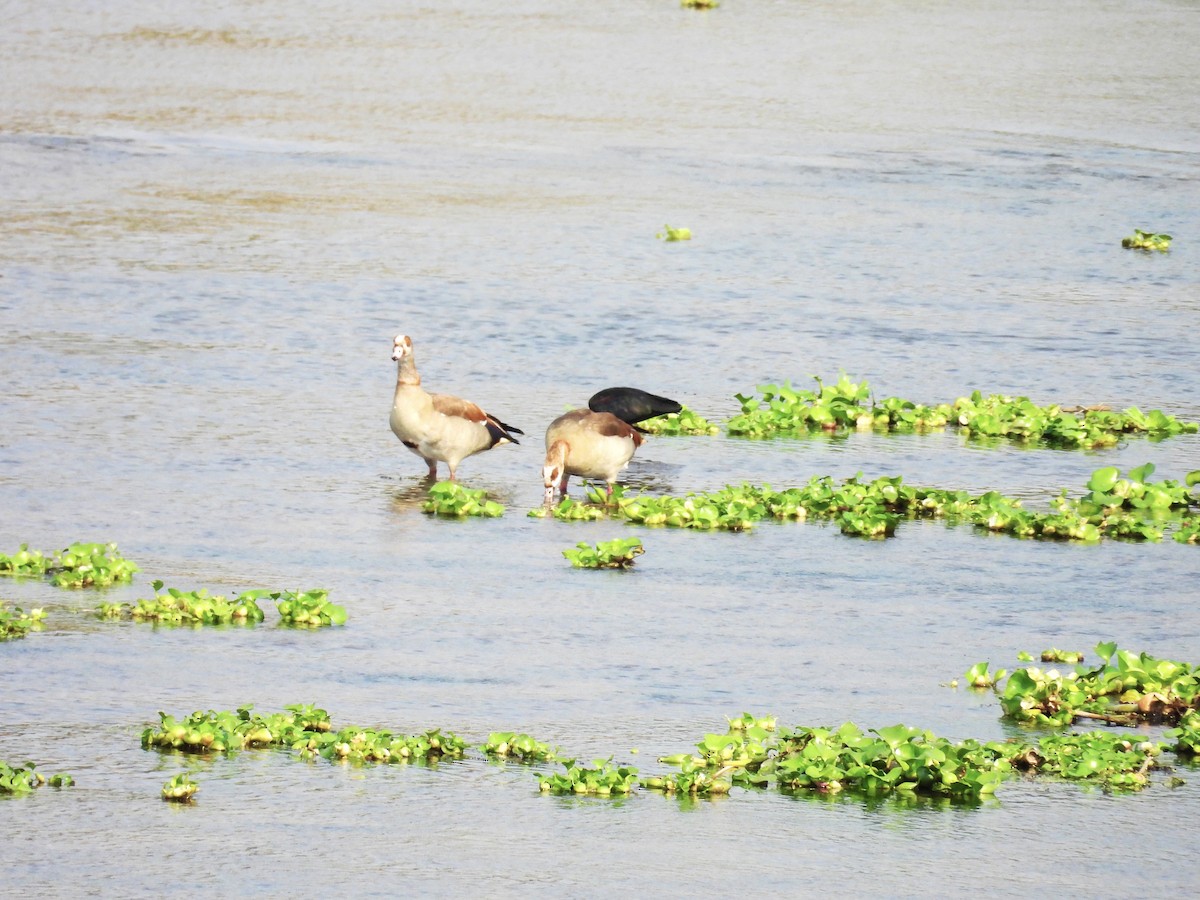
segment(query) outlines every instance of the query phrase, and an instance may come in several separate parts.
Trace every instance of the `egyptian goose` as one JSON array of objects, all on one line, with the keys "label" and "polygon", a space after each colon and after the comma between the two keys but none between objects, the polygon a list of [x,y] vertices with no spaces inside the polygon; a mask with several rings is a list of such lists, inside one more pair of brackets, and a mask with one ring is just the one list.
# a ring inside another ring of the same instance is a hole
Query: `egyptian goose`
[{"label": "egyptian goose", "polygon": [[451,482],[455,480],[457,466],[465,458],[504,443],[519,443],[512,435],[525,433],[486,413],[474,403],[454,396],[428,393],[421,386],[421,379],[416,368],[411,337],[399,334],[394,340],[392,359],[397,362],[397,380],[390,420],[391,429],[403,444],[427,463],[429,479],[437,479],[437,461],[448,463]]},{"label": "egyptian goose", "polygon": [[616,476],[628,463],[644,439],[641,434],[630,425],[611,413],[577,409],[560,416],[551,423],[546,432],[546,454],[543,472],[546,502],[552,502],[556,486],[565,497],[569,475],[604,479],[607,484],[607,493],[611,497]]},{"label": "egyptian goose", "polygon": [[588,401],[589,408],[595,412],[608,412],[630,425],[636,426],[640,422],[646,419],[667,414],[680,412],[682,408],[680,403],[639,389],[626,387],[611,387],[596,393]]}]

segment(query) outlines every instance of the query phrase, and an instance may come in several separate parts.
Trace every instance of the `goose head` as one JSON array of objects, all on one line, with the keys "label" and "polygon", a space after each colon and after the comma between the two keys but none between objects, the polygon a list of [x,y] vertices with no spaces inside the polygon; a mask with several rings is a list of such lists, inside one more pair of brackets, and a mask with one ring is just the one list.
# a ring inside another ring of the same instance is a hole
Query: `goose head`
[{"label": "goose head", "polygon": [[556,488],[560,490],[567,477],[566,462],[569,448],[565,441],[560,440],[554,442],[547,451],[543,468],[543,478],[545,490],[544,500],[546,504],[552,504]]},{"label": "goose head", "polygon": [[408,335],[399,334],[394,339],[392,358],[393,361],[398,362],[413,354],[413,344],[411,339]]}]

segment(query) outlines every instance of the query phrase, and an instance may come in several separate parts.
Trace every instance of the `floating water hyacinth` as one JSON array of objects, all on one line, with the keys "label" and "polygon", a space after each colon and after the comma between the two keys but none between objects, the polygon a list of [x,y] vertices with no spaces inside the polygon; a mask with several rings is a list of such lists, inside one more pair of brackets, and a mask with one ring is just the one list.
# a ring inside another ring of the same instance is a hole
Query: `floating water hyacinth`
[{"label": "floating water hyacinth", "polygon": [[576,548],[562,551],[563,556],[569,560],[575,568],[628,568],[632,566],[636,557],[644,553],[641,540],[637,538],[627,538],[601,542],[594,547],[585,542],[579,542]]},{"label": "floating water hyacinth", "polygon": [[689,228],[673,228],[668,225],[664,225],[664,231],[656,234],[656,238],[669,242],[684,241],[691,240],[692,234]]},{"label": "floating water hyacinth", "polygon": [[1166,253],[1169,249],[1172,239],[1171,234],[1157,233],[1135,229],[1133,235],[1122,239],[1122,247],[1130,249],[1153,250]]}]

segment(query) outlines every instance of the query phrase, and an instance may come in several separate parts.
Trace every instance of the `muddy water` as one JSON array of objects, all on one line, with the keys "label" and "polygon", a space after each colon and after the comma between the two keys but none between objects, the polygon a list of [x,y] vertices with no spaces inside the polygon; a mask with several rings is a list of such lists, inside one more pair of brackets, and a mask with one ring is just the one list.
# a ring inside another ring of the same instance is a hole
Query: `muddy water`
[{"label": "muddy water", "polygon": [[[141,752],[137,736],[157,712],[315,701],[340,721],[410,731],[440,726],[480,741],[492,729],[522,729],[586,758],[611,755],[649,770],[746,709],[798,724],[922,725],[953,738],[1003,736],[994,702],[939,686],[981,658],[1010,666],[1018,650],[1119,644],[1200,662],[1195,550],[1175,544],[1078,547],[1028,543],[920,522],[884,544],[852,541],[821,525],[764,526],[748,536],[642,532],[647,551],[633,574],[572,572],[560,549],[630,533],[617,523],[574,525],[525,518],[538,502],[541,430],[560,411],[612,383],[644,385],[723,421],[756,383],[851,373],[884,394],[937,403],[974,389],[1027,394],[1040,402],[1134,404],[1200,420],[1196,235],[1200,232],[1197,19],[1190,4],[855,4],[731,3],[703,15],[648,1],[612,8],[558,2],[292,5],[254,4],[108,4],[78,13],[17,3],[4,12],[0,128],[0,550],[110,539],[144,569],[134,585],[104,595],[131,602],[157,577],[179,588],[326,587],[351,613],[346,628],[304,635],[267,626],[247,631],[164,631],[91,619],[97,596],[5,581],[0,597],[51,612],[46,632],[0,646],[0,758],[75,774],[79,788],[0,804],[11,861],[1,891],[65,895],[318,890],[606,894],[635,888],[670,895],[725,889],[904,894],[953,893],[1181,891],[1195,872],[1179,841],[1200,823],[1200,772],[1180,788],[1117,798],[1058,784],[1011,784],[985,809],[951,810],[743,795],[693,806],[646,795],[611,804],[537,798],[528,771],[470,760],[429,769],[343,770],[259,752],[199,763]],[[747,481],[785,486],[819,475],[902,475],[912,483],[1014,493],[1038,504],[1102,466],[1155,463],[1166,478],[1200,467],[1195,436],[1089,454],[968,445],[951,435],[792,441],[654,438],[628,471],[629,485],[672,494]],[[447,523],[420,514],[421,466],[388,432],[392,335],[410,333],[427,386],[466,395],[527,431],[527,441],[464,462],[461,477],[509,504],[500,521]],[[203,785],[195,809],[168,809],[157,788],[187,766]],[[1170,255],[1143,256],[1118,247],[1135,226],[1177,235]],[[693,229],[687,245],[654,240],[664,221]]]}]

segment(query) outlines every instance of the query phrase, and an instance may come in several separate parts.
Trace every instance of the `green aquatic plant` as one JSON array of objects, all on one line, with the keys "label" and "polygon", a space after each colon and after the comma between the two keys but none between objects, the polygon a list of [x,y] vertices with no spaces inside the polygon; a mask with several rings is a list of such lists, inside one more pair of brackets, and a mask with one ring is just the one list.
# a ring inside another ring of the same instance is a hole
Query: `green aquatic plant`
[{"label": "green aquatic plant", "polygon": [[690,795],[694,797],[709,797],[727,795],[732,787],[732,781],[725,776],[727,772],[726,768],[714,769],[690,757],[680,760],[678,773],[662,776],[649,776],[640,778],[638,783],[645,788],[662,792],[669,795]]},{"label": "green aquatic plant", "polygon": [[240,707],[235,711],[199,711],[180,719],[159,711],[160,721],[158,728],[151,726],[142,731],[141,744],[144,749],[176,750],[192,753],[222,753],[251,747],[270,746],[290,747],[307,734],[328,734],[332,729],[327,711],[310,705],[295,704],[284,707],[286,712],[263,715],[255,713],[250,705]]},{"label": "green aquatic plant", "polygon": [[457,482],[446,481],[434,484],[429,490],[430,498],[422,504],[422,509],[427,513],[448,517],[499,517],[503,515],[504,505],[488,499],[486,490],[467,488]]},{"label": "green aquatic plant", "polygon": [[579,542],[576,548],[562,551],[563,556],[570,561],[574,568],[628,568],[633,565],[636,557],[645,553],[640,538],[618,538],[592,546],[585,542]]},{"label": "green aquatic plant", "polygon": [[691,240],[692,235],[690,229],[686,228],[673,228],[668,225],[664,225],[664,231],[656,234],[656,238],[669,242],[684,241]]},{"label": "green aquatic plant", "polygon": [[527,734],[511,732],[492,732],[481,748],[482,752],[489,757],[517,760],[521,762],[552,761],[557,758],[557,751]]},{"label": "green aquatic plant", "polygon": [[1177,727],[1166,731],[1165,735],[1169,738],[1173,738],[1176,742],[1173,747],[1174,751],[1178,754],[1185,757],[1195,757],[1200,756],[1200,712],[1193,709],[1187,711],[1180,719]]},{"label": "green aquatic plant", "polygon": [[867,381],[853,382],[844,372],[835,384],[825,384],[816,376],[817,390],[795,389],[790,383],[758,385],[761,396],[736,394],[743,411],[725,423],[729,435],[760,438],[871,429],[890,432],[925,432],[954,425],[969,437],[995,437],[1068,449],[1093,449],[1115,445],[1124,435],[1141,434],[1156,440],[1198,431],[1200,424],[1182,422],[1156,409],[1145,413],[1133,406],[1120,413],[1097,407],[1070,410],[1056,404],[1039,406],[1025,396],[984,395],[979,391],[933,407],[896,397],[873,400]]},{"label": "green aquatic plant", "polygon": [[564,772],[547,775],[536,773],[540,792],[558,795],[570,794],[608,797],[613,795],[622,796],[630,794],[636,786],[637,767],[614,765],[610,757],[605,759],[595,759],[592,764],[593,768],[577,765],[575,759],[563,760]]},{"label": "green aquatic plant", "polygon": [[899,725],[864,732],[851,722],[837,729],[819,728],[782,729],[773,774],[783,790],[835,793],[845,790],[870,796],[895,792],[942,795],[961,800],[977,800],[993,793],[1011,769],[1004,745],[970,740],[956,744],[922,729]]},{"label": "green aquatic plant", "polygon": [[462,738],[452,733],[444,733],[439,729],[431,729],[421,734],[406,736],[398,735],[386,730],[351,726],[332,733],[304,736],[292,746],[300,751],[302,758],[311,758],[317,755],[331,761],[355,764],[374,763],[399,763],[415,761],[432,761],[444,758],[462,758],[467,744]]},{"label": "green aquatic plant", "polygon": [[57,553],[45,571],[51,575],[51,583],[57,586],[74,587],[103,586],[130,581],[139,568],[136,564],[120,556],[115,543],[76,543]]},{"label": "green aquatic plant", "polygon": [[21,607],[10,607],[0,600],[0,641],[24,638],[28,632],[40,630],[46,614],[42,609],[38,608],[31,609],[27,614]]},{"label": "green aquatic plant", "polygon": [[1137,249],[1149,251],[1155,250],[1161,252],[1167,252],[1173,239],[1171,235],[1162,233],[1155,233],[1134,228],[1134,235],[1122,239],[1122,247],[1129,249]]},{"label": "green aquatic plant", "polygon": [[1200,517],[1194,517],[1181,520],[1178,528],[1173,535],[1174,540],[1181,543],[1200,543]]},{"label": "green aquatic plant", "polygon": [[186,803],[191,802],[194,796],[199,789],[199,785],[186,773],[182,773],[171,778],[163,785],[161,792],[162,799],[169,802]]},{"label": "green aquatic plant", "polygon": [[1144,740],[1137,734],[1123,734],[1106,731],[1092,731],[1080,734],[1057,734],[1041,737],[1036,747],[1028,749],[1013,761],[1017,768],[1070,780],[1096,782],[1111,790],[1137,790],[1149,784],[1149,772],[1156,767],[1164,744]]},{"label": "green aquatic plant", "polygon": [[[1128,480],[1112,478],[1131,499],[1120,501],[1094,491],[1076,500],[1063,495],[1052,500],[1049,512],[1026,509],[1021,501],[990,490],[974,498],[965,491],[918,487],[905,484],[900,476],[886,476],[863,482],[859,474],[838,483],[830,476],[812,477],[806,485],[778,491],[767,485],[727,486],[720,491],[676,497],[633,496],[620,499],[617,513],[632,524],[672,526],[708,530],[746,531],[764,519],[787,520],[825,519],[834,522],[845,535],[880,538],[892,536],[903,519],[940,518],[1018,537],[1093,542],[1106,537],[1130,540],[1159,540],[1172,522],[1183,522],[1182,513],[1198,500],[1181,485],[1171,480],[1151,482],[1144,480],[1154,467],[1148,464],[1132,471]],[[1098,470],[1090,485],[1110,483],[1107,470]]]},{"label": "green aquatic plant", "polygon": [[307,591],[247,592],[248,594],[256,596],[265,594],[274,600],[282,625],[305,627],[323,627],[333,625],[344,625],[348,617],[345,608],[329,601],[327,589],[315,589]]},{"label": "green aquatic plant", "polygon": [[803,434],[818,430],[831,431],[848,428],[870,428],[875,418],[869,406],[870,389],[866,382],[852,382],[844,372],[836,383],[827,386],[816,376],[817,389],[813,391],[794,389],[789,381],[781,385],[769,384],[757,386],[763,397],[735,395],[743,411],[725,424],[728,434],[752,437],[764,437],[782,434]]},{"label": "green aquatic plant", "polygon": [[75,543],[50,557],[38,550],[29,550],[27,544],[22,543],[18,551],[10,556],[0,554],[0,574],[27,576],[50,575],[53,585],[67,587],[106,586],[113,584],[129,582],[139,569],[136,564],[119,556],[116,543]]},{"label": "green aquatic plant", "polygon": [[1129,726],[1144,723],[1178,723],[1188,711],[1200,708],[1200,668],[1189,664],[1121,650],[1112,642],[1102,642],[1094,649],[1101,663],[1094,667],[1077,664],[1069,672],[1030,666],[1015,669],[1001,686],[999,672],[994,685],[1005,717],[1022,723],[1043,726],[1064,727],[1084,718]]},{"label": "green aquatic plant", "polygon": [[130,618],[137,621],[148,621],[166,625],[205,625],[254,624],[263,621],[264,615],[255,598],[264,592],[246,591],[231,601],[222,595],[211,595],[204,589],[186,592],[170,587],[163,592],[164,582],[157,580],[151,583],[156,595],[153,599],[138,599],[135,605],[116,603],[102,603],[98,611],[101,618]]},{"label": "green aquatic plant", "polygon": [[1023,396],[987,395],[975,390],[970,396],[960,397],[953,404],[954,420],[967,436],[1001,437],[1026,442],[1037,442],[1053,447],[1073,449],[1093,449],[1115,445],[1123,435],[1140,434],[1157,439],[1198,432],[1199,424],[1180,422],[1176,417],[1154,410],[1144,413],[1135,406],[1118,413],[1102,408],[1079,409],[1079,415],[1056,404],[1040,406]]},{"label": "green aquatic plant", "polygon": [[[608,518],[607,503],[590,503],[575,500],[569,497],[563,497],[557,506],[549,507],[543,506],[529,511],[528,516],[542,518],[549,516],[562,521],[594,521]],[[620,488],[620,485],[614,487],[614,497]]]},{"label": "green aquatic plant", "polygon": [[[784,792],[847,793],[870,797],[943,797],[953,802],[976,803],[992,795],[1015,772],[1101,784],[1107,789],[1139,789],[1149,783],[1148,773],[1157,767],[1162,745],[1107,731],[1051,735],[1032,743],[1016,739],[984,743],[970,738],[956,744],[927,731],[902,724],[866,731],[850,721],[838,727],[774,728],[774,717],[755,719],[744,714],[741,721],[732,719],[727,734],[707,734],[696,746],[700,752],[661,757],[659,761],[679,768],[679,774],[643,776],[640,784],[665,793],[720,794],[735,786],[760,789],[774,785]],[[1199,718],[1186,720],[1190,726],[1200,727]]]},{"label": "green aquatic plant", "polygon": [[647,433],[658,435],[676,436],[685,435],[717,435],[720,428],[684,405],[678,413],[670,413],[645,420],[638,424],[638,428]]},{"label": "green aquatic plant", "polygon": [[982,662],[972,665],[963,676],[968,687],[981,689],[993,687],[997,681],[1002,680],[1007,674],[1006,670],[1000,669],[995,672],[989,671],[989,662]]},{"label": "green aquatic plant", "polygon": [[28,761],[22,766],[14,766],[0,759],[0,796],[30,793],[37,788],[47,784],[53,787],[66,787],[75,785],[74,778],[69,774],[64,773],[53,775],[48,779],[36,770],[36,764]]},{"label": "green aquatic plant", "polygon": [[40,576],[45,574],[50,561],[41,551],[36,550],[30,551],[27,544],[22,543],[17,551],[11,555],[0,554],[0,574],[19,576]]},{"label": "green aquatic plant", "polygon": [[160,711],[159,727],[147,727],[142,734],[142,748],[201,754],[230,752],[248,748],[291,749],[305,759],[323,758],[331,761],[358,764],[387,762],[430,761],[445,758],[462,758],[467,745],[461,736],[435,728],[410,736],[398,735],[384,729],[349,726],[334,731],[326,710],[307,704],[286,705],[284,712],[259,715],[248,705],[233,711],[196,712],[181,719]]},{"label": "green aquatic plant", "polygon": [[1077,664],[1082,662],[1085,656],[1084,652],[1078,651],[1064,651],[1056,648],[1052,648],[1041,652],[1040,657],[1042,662]]}]

